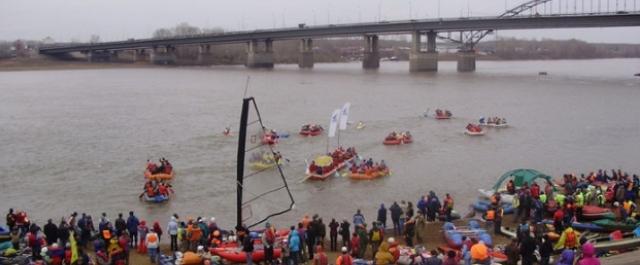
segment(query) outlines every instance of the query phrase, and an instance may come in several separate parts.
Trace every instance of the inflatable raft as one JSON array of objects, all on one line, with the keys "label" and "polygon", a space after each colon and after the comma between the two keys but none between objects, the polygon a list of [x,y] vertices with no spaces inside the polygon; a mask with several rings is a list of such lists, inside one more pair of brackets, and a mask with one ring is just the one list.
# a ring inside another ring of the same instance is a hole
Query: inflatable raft
[{"label": "inflatable raft", "polygon": [[613,214],[610,209],[596,206],[592,205],[584,205],[583,208],[582,212],[582,216],[586,219],[594,220],[597,219],[608,218]]},{"label": "inflatable raft", "polygon": [[465,130],[465,132],[464,133],[471,136],[481,136],[485,134],[483,130],[479,131],[475,131]]},{"label": "inflatable raft", "polygon": [[[485,200],[478,200],[472,204],[472,206],[476,212],[484,213],[488,210],[491,203],[489,201]],[[504,211],[504,214],[513,214],[515,210],[512,204],[507,202],[502,202],[501,205]]]},{"label": "inflatable raft", "polygon": [[146,179],[151,180],[172,180],[175,174],[175,170],[172,170],[170,174],[161,173],[153,174],[148,170],[145,170],[144,175]]},{"label": "inflatable raft", "polygon": [[315,127],[312,129],[308,126],[310,125],[306,125],[300,130],[299,134],[303,136],[316,136],[321,135],[324,129],[323,128],[319,126]]},{"label": "inflatable raft", "polygon": [[161,203],[169,200],[169,196],[161,195],[157,195],[153,197],[149,197],[146,192],[142,198],[144,201],[152,203]]},{"label": "inflatable raft", "polygon": [[370,172],[362,173],[350,173],[349,176],[351,179],[358,180],[370,180],[375,179],[381,177],[387,176],[391,173],[390,172],[389,168],[385,168],[384,170],[378,170]]},{"label": "inflatable raft", "polygon": [[[226,248],[213,248],[211,251],[212,254],[217,255],[226,260],[235,263],[246,263],[246,256],[245,252],[241,251],[241,248],[233,247],[228,247]],[[265,258],[265,252],[262,244],[256,244],[252,253],[252,258],[253,262],[258,263],[263,262]],[[273,254],[274,258],[280,258],[282,252],[281,248],[274,248],[274,252]]]}]

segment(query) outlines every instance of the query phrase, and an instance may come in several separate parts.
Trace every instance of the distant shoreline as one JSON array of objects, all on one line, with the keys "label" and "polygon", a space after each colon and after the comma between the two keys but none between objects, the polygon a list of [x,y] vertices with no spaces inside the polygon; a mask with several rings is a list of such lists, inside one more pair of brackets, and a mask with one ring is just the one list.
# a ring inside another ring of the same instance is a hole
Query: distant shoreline
[{"label": "distant shoreline", "polygon": [[[111,69],[124,69],[129,68],[133,69],[150,68],[167,68],[190,67],[224,66],[242,66],[242,64],[220,64],[208,65],[186,64],[164,65],[156,65],[145,62],[132,63],[128,62],[89,62],[81,60],[60,60],[37,58],[12,58],[10,59],[0,59],[0,72],[33,71],[56,70]],[[525,59],[511,60],[503,59],[493,56],[480,55],[476,58],[480,61],[549,61],[572,60],[588,60],[611,59],[639,59],[637,58],[600,58],[578,59]],[[439,56],[439,61],[445,61],[447,62],[456,61],[455,54],[445,54]],[[348,60],[335,62],[315,62],[318,63],[352,63],[358,61],[349,61]],[[276,62],[275,65],[286,65],[297,64],[291,62]],[[396,60],[405,62],[409,60]]]}]

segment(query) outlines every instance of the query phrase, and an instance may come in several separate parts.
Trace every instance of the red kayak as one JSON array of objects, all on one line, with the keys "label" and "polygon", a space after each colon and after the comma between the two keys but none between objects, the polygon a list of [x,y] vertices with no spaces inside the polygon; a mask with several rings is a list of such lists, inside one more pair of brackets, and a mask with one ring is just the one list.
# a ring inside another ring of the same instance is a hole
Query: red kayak
[{"label": "red kayak", "polygon": [[[234,263],[246,263],[246,256],[245,252],[241,251],[241,248],[235,247],[228,247],[226,248],[212,248],[210,252],[215,255],[217,255],[224,259]],[[264,261],[265,257],[265,253],[262,244],[258,245],[254,245],[254,250],[252,253],[252,260],[257,263]],[[282,252],[281,248],[274,248],[274,258],[280,258]]]},{"label": "red kayak", "polygon": [[599,219],[605,217],[606,215],[611,213],[611,209],[590,205],[584,205],[583,208],[582,213],[583,217],[590,219]]}]

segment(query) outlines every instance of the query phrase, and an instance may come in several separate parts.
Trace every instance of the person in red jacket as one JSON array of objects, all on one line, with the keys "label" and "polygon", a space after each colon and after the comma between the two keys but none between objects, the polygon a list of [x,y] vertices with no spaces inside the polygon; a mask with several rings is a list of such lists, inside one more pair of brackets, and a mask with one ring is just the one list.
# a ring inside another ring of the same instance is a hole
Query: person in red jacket
[{"label": "person in red jacket", "polygon": [[357,233],[355,232],[351,234],[353,235],[352,236],[350,244],[351,254],[354,257],[359,257],[360,249],[360,239]]},{"label": "person in red jacket", "polygon": [[316,252],[313,259],[313,265],[328,265],[328,258],[325,253],[324,254],[323,248],[321,245],[317,245],[319,246],[316,246]]},{"label": "person in red jacket", "polygon": [[559,233],[559,232],[563,231],[563,226],[564,212],[562,208],[558,207],[553,216],[555,230]]}]

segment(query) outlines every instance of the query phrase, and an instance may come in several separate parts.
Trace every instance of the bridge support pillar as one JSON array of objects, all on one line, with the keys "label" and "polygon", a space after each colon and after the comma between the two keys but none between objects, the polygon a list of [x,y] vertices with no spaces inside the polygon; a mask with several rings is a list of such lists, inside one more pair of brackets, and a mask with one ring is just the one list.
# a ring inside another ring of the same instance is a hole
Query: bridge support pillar
[{"label": "bridge support pillar", "polygon": [[152,64],[160,64],[162,65],[175,64],[177,60],[177,57],[175,51],[175,47],[169,46],[165,46],[167,47],[154,47],[150,55],[150,60]]},{"label": "bridge support pillar", "polygon": [[380,64],[379,48],[378,43],[378,35],[364,35],[365,44],[362,64],[364,69],[378,69]]},{"label": "bridge support pillar", "polygon": [[89,51],[87,52],[86,53],[86,57],[88,62],[109,62],[113,61],[117,58],[117,54],[114,53],[116,52],[104,51]]},{"label": "bridge support pillar", "polygon": [[458,53],[457,64],[457,68],[458,72],[472,72],[476,70],[476,57],[475,50],[471,49],[467,49],[469,50],[460,50]]},{"label": "bridge support pillar", "polygon": [[211,51],[211,47],[207,44],[208,45],[200,45],[199,47],[199,51],[197,59],[198,64],[205,65],[211,65],[215,63],[214,55]]},{"label": "bridge support pillar", "polygon": [[436,37],[437,33],[433,31],[427,32],[427,50],[422,52],[421,45],[421,32],[415,31],[412,35],[412,48],[410,52],[409,58],[410,62],[410,72],[436,72],[438,69],[438,53],[436,50]]},{"label": "bridge support pillar", "polygon": [[140,61],[144,61],[146,59],[147,55],[147,54],[145,51],[145,49],[142,49],[138,50],[133,50],[132,57],[132,61],[135,63]]},{"label": "bridge support pillar", "polygon": [[313,40],[311,39],[302,39],[300,43],[300,54],[298,64],[300,68],[313,68],[314,64],[313,42]]},{"label": "bridge support pillar", "polygon": [[273,50],[272,46],[273,44],[272,40],[268,39],[264,43],[264,49],[260,51],[259,42],[256,40],[252,40],[248,43],[247,52],[247,58],[246,67],[251,68],[274,68]]}]

